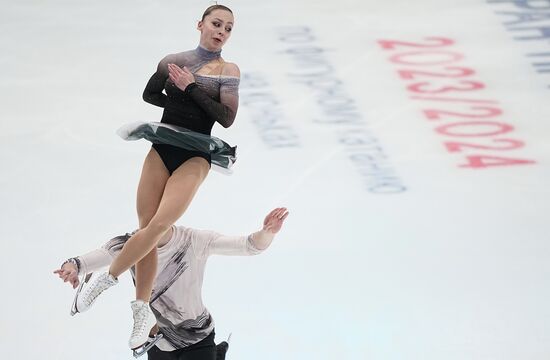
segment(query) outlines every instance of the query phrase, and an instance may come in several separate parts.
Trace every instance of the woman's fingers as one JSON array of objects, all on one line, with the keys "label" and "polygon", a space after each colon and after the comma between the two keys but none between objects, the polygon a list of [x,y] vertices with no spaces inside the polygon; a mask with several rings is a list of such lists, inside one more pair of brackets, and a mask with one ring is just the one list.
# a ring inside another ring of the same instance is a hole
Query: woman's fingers
[{"label": "woman's fingers", "polygon": [[169,64],[168,67],[169,71],[177,75],[184,73],[184,70],[183,70],[178,66],[174,64]]},{"label": "woman's fingers", "polygon": [[187,67],[183,67],[183,69],[178,66],[174,64],[168,64],[169,76],[170,80],[180,88],[183,90],[189,83],[194,82],[194,77]]},{"label": "woman's fingers", "polygon": [[178,76],[181,72],[181,70],[177,70],[179,69],[173,67],[169,67],[169,74],[173,75],[174,76]]},{"label": "woman's fingers", "polygon": [[169,75],[172,77],[173,76],[177,77],[178,73],[177,71],[174,67],[170,66],[168,68],[169,72]]},{"label": "woman's fingers", "polygon": [[169,73],[169,77],[170,79],[174,84],[178,84],[186,86],[189,83],[193,81],[194,80],[190,77],[186,76],[186,74],[183,74]]}]

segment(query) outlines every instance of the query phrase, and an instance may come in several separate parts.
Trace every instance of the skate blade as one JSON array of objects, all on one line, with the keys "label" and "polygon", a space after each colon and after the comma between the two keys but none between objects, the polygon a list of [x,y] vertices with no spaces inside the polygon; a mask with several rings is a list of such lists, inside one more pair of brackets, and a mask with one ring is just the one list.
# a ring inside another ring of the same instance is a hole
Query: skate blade
[{"label": "skate blade", "polygon": [[88,282],[91,278],[93,273],[89,273],[84,276],[76,292],[71,308],[70,315],[73,316],[79,312],[76,305],[77,303],[78,298],[83,288]]},{"label": "skate blade", "polygon": [[230,334],[227,340],[220,343],[216,345],[216,360],[225,360],[225,358],[229,348],[229,344],[231,340],[231,334]]},{"label": "skate blade", "polygon": [[163,336],[160,332],[153,337],[150,337],[147,342],[143,345],[135,349],[133,349],[133,355],[136,359],[147,353],[152,347],[156,345],[157,342],[163,338]]}]

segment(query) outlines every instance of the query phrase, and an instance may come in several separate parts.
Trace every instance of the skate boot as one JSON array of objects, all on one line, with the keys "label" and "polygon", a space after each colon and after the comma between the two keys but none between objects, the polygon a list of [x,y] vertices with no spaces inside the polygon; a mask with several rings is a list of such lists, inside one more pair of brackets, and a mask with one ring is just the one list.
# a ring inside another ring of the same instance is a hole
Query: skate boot
[{"label": "skate boot", "polygon": [[97,297],[105,290],[112,286],[117,284],[119,281],[107,272],[102,274],[95,279],[84,289],[83,293],[80,294],[79,293],[75,303],[76,311],[80,313],[87,311],[94,303]]},{"label": "skate boot", "polygon": [[129,340],[129,346],[133,351],[134,357],[138,357],[144,354],[158,342],[162,338],[162,334],[158,334],[158,328],[156,319],[148,303],[140,300],[136,300],[131,303],[134,321],[133,331]]}]

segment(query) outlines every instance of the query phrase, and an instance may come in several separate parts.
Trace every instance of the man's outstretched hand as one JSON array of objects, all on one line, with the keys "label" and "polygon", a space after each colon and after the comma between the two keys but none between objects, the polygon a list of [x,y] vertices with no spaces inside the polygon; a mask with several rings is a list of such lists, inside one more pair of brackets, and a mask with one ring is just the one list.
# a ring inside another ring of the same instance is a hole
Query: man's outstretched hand
[{"label": "man's outstretched hand", "polygon": [[65,282],[69,282],[70,286],[71,284],[73,288],[75,288],[79,285],[79,281],[78,272],[76,266],[70,263],[65,263],[62,267],[61,269],[56,270],[52,273],[57,274],[58,274],[61,279]]},{"label": "man's outstretched hand", "polygon": [[268,214],[264,220],[263,226],[263,230],[275,234],[281,230],[284,221],[289,214],[287,208],[282,208],[277,208],[273,210]]}]

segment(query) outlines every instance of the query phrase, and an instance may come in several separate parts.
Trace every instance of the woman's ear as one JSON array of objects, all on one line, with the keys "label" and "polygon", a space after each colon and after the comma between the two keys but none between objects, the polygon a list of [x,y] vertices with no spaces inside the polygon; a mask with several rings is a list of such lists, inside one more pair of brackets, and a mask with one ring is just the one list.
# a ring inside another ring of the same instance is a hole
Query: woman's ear
[{"label": "woman's ear", "polygon": [[197,30],[202,31],[203,23],[203,21],[198,21],[197,26]]}]

